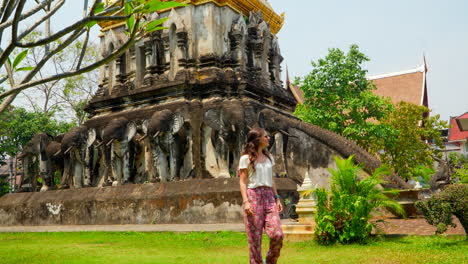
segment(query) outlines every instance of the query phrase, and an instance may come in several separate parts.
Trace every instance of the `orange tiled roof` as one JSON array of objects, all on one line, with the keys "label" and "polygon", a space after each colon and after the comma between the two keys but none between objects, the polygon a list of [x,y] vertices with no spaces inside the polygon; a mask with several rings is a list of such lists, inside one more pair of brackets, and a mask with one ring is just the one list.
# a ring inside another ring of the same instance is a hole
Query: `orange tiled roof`
[{"label": "orange tiled roof", "polygon": [[291,92],[298,103],[300,104],[304,103],[304,94],[302,90],[301,90],[299,86],[296,86],[292,84],[289,84],[288,87]]},{"label": "orange tiled roof", "polygon": [[468,131],[461,131],[457,122],[455,121],[458,119],[468,119],[468,112],[465,113],[460,116],[456,117],[452,117],[450,118],[450,122],[451,128],[450,126],[448,140],[451,141],[464,140],[468,138]]},{"label": "orange tiled roof", "polygon": [[407,71],[380,75],[368,77],[369,80],[373,81],[377,88],[373,93],[377,95],[386,97],[390,97],[391,101],[396,104],[403,101],[419,105],[424,105],[428,107],[427,93],[426,72],[424,65],[419,68]]}]

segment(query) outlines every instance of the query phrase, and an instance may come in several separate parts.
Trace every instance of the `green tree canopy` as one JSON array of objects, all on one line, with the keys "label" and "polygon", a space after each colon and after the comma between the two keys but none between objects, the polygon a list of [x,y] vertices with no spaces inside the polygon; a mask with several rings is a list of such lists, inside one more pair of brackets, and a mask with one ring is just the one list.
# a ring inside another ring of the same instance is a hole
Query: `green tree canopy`
[{"label": "green tree canopy", "polygon": [[407,179],[420,176],[420,167],[432,168],[435,159],[441,158],[441,150],[443,147],[443,139],[440,130],[448,127],[445,121],[439,120],[439,115],[433,116],[427,116],[430,110],[426,107],[416,105],[402,101],[397,105],[395,110],[382,120],[381,123],[395,129],[396,133],[394,136],[379,139],[373,142],[376,148],[385,150],[379,153],[381,160],[385,163],[396,173],[400,176]]},{"label": "green tree canopy", "polygon": [[376,138],[384,137],[391,133],[391,127],[375,122],[385,117],[393,108],[389,100],[376,96],[372,92],[375,88],[374,84],[366,79],[367,70],[363,69],[362,64],[369,60],[359,49],[357,45],[352,45],[347,54],[337,48],[329,49],[329,53],[324,59],[320,59],[316,62],[312,62],[313,70],[303,78],[296,81],[303,91],[305,100],[303,104],[298,105],[295,112],[296,116],[303,120],[337,133],[355,141],[366,149],[370,151],[371,143]]}]

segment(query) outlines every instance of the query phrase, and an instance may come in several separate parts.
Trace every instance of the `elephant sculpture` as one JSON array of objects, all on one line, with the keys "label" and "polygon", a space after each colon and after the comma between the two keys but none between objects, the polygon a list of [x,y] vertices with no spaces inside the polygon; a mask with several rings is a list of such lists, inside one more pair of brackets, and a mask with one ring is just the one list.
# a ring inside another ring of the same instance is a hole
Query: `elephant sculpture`
[{"label": "elephant sculpture", "polygon": [[[363,164],[363,168],[367,173],[372,174],[377,168],[381,166],[381,162],[375,157],[360,147],[355,143],[337,134],[322,128],[300,120],[292,116],[287,117],[270,109],[263,109],[258,116],[258,121],[259,125],[271,133],[282,133],[287,138],[292,136],[292,132],[302,134],[308,137],[309,141],[314,140],[319,142],[346,158],[354,154],[355,161],[360,164]],[[404,180],[394,175],[387,175],[386,180],[399,186],[399,187],[408,188],[409,186]],[[318,160],[323,159],[323,155],[317,155],[313,153],[316,152],[312,149],[308,149],[306,154],[312,155],[316,155],[314,159]],[[304,145],[307,140],[302,140],[303,144]],[[286,151],[282,154],[286,155]]]},{"label": "elephant sculpture", "polygon": [[171,181],[179,179],[184,179],[193,176],[193,165],[191,153],[191,133],[189,123],[185,121],[183,116],[179,113],[166,109],[164,110],[155,112],[147,122],[143,125],[149,139],[150,145],[151,161],[154,167],[149,176],[152,181]]},{"label": "elephant sculpture", "polygon": [[104,165],[104,178],[103,185],[116,185],[130,182],[132,165],[134,155],[132,146],[132,140],[136,133],[137,129],[136,124],[123,117],[119,117],[111,120],[102,130],[102,143],[99,145],[104,155],[105,164]]},{"label": "elephant sculpture", "polygon": [[202,150],[205,162],[205,169],[212,175],[216,177],[224,177],[229,178],[231,174],[236,170],[238,160],[239,160],[243,142],[245,142],[245,138],[247,130],[243,107],[240,101],[234,100],[223,102],[221,107],[207,110],[204,115],[203,128]]},{"label": "elephant sculpture", "polygon": [[34,136],[24,147],[22,152],[18,158],[22,160],[24,173],[25,178],[29,178],[34,192],[37,186],[37,175],[42,179],[42,186],[40,190],[41,192],[46,191],[52,186],[53,177],[50,159],[46,152],[46,148],[49,144],[52,141],[53,137],[45,133],[39,133]]},{"label": "elephant sculpture", "polygon": [[96,133],[94,129],[89,129],[84,125],[75,127],[63,136],[61,147],[64,163],[64,170],[61,182],[61,188],[66,188],[73,186],[76,188],[87,187],[91,186],[91,175],[90,166],[91,162],[90,155],[91,148],[90,148],[96,139]]}]

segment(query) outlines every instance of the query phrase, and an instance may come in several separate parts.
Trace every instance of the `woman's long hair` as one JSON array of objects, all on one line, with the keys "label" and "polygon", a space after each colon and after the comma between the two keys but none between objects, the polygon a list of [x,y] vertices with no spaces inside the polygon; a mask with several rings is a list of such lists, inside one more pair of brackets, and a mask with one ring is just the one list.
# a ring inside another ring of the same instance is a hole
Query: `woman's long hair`
[{"label": "woman's long hair", "polygon": [[[249,162],[250,160],[249,168],[255,171],[255,167],[254,165],[257,160],[258,156],[258,152],[257,151],[260,144],[261,137],[265,135],[266,131],[262,128],[252,128],[248,133],[247,138],[247,142],[244,146],[242,153],[242,155],[249,155]],[[270,154],[266,148],[263,148],[262,152],[271,162],[271,158]]]}]

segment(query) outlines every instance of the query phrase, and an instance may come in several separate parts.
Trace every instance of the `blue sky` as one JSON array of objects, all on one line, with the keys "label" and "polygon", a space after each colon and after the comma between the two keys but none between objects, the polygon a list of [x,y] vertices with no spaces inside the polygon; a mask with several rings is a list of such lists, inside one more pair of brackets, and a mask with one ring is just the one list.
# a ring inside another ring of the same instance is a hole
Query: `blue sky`
[{"label": "blue sky", "polygon": [[[433,110],[433,114],[441,114],[442,119],[446,120],[451,116],[459,115],[468,110],[468,32],[468,0],[394,0],[390,1],[375,0],[268,0],[278,13],[286,12],[286,21],[278,35],[284,60],[283,71],[288,66],[291,77],[302,76],[311,70],[310,62],[326,55],[329,48],[334,47],[347,50],[351,44],[358,44],[360,48],[371,60],[366,66],[370,75],[406,70],[414,68],[422,63],[423,52],[425,52],[429,70],[428,75],[429,105]],[[82,15],[83,1],[67,1],[66,8],[58,14],[53,27],[78,18]],[[98,33],[96,26],[94,36]]]}]

